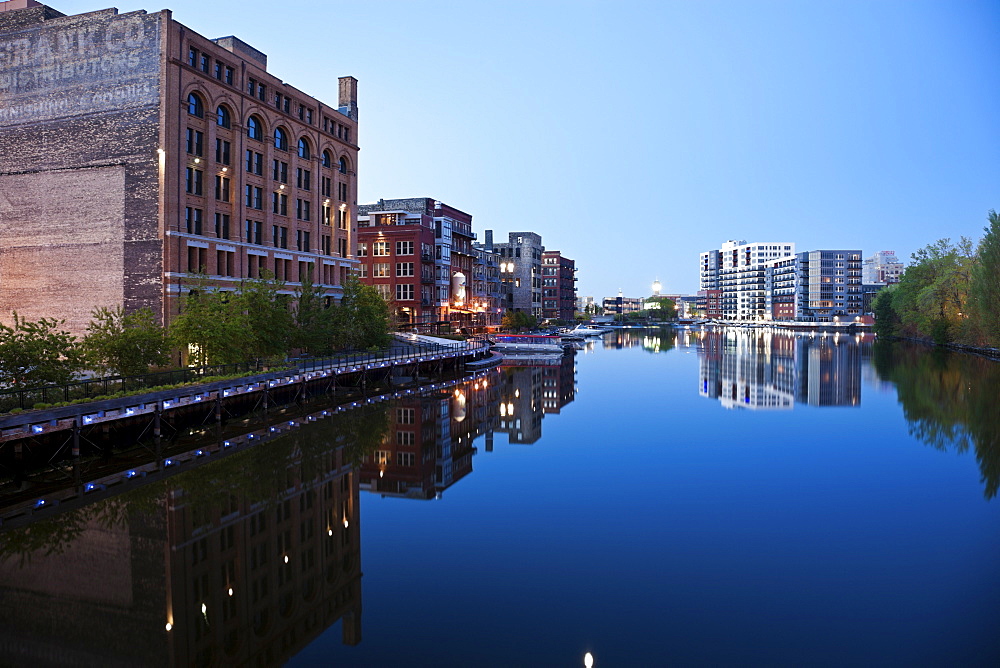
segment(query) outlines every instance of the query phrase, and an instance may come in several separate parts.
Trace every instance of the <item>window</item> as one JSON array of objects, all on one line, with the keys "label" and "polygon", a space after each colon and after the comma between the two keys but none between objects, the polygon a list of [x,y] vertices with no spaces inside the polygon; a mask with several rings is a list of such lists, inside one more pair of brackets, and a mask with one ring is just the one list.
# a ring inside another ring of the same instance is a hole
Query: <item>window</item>
[{"label": "window", "polygon": [[310,231],[297,230],[296,238],[297,250],[303,252],[311,252],[310,235]]},{"label": "window", "polygon": [[396,263],[396,277],[410,277],[414,276],[414,262],[405,262],[403,263]]},{"label": "window", "polygon": [[230,165],[231,142],[217,138],[216,141],[215,162],[225,165]]},{"label": "window", "polygon": [[338,228],[345,230],[347,229],[347,215],[346,211],[341,207],[338,211]]},{"label": "window", "polygon": [[396,255],[414,255],[414,241],[396,241]]},{"label": "window", "polygon": [[373,245],[373,256],[389,256],[389,248],[388,246],[389,242],[385,241],[376,241]]},{"label": "window", "polygon": [[322,156],[322,166],[326,168],[332,168],[332,154],[328,151],[323,151]]},{"label": "window", "polygon": [[415,424],[415,410],[412,408],[397,408],[396,411],[398,424]]},{"label": "window", "polygon": [[188,167],[186,170],[186,192],[190,194],[199,196],[203,194],[203,171]]},{"label": "window", "polygon": [[397,465],[404,467],[410,467],[414,466],[415,460],[415,454],[411,452],[397,452]]},{"label": "window", "polygon": [[216,61],[214,69],[214,77],[219,80],[223,80],[223,66],[222,62]]},{"label": "window", "polygon": [[216,174],[215,181],[215,199],[221,201],[226,202],[230,202],[230,179]]},{"label": "window", "polygon": [[202,54],[200,58],[200,68],[204,73],[208,74],[210,71],[210,59],[208,55]]},{"label": "window", "polygon": [[368,257],[368,243],[359,243],[357,249],[357,257]]},{"label": "window", "polygon": [[224,79],[226,84],[233,85],[234,81],[234,68],[227,66],[223,69],[225,69],[225,74]]},{"label": "window", "polygon": [[248,78],[247,87],[247,91],[250,96],[254,96],[256,92],[256,80],[252,78]]},{"label": "window", "polygon": [[272,163],[273,180],[283,183],[288,183],[288,163],[274,159]]},{"label": "window", "polygon": [[227,214],[215,213],[215,233],[217,238],[224,239],[230,239],[230,216]]},{"label": "window", "polygon": [[228,129],[231,128],[231,115],[227,107],[220,105],[217,109],[217,126]]},{"label": "window", "polygon": [[245,203],[246,207],[260,210],[262,209],[263,193],[263,189],[257,186],[245,185]]},{"label": "window", "polygon": [[257,175],[262,175],[263,154],[248,149],[246,152],[246,172]]},{"label": "window", "polygon": [[338,197],[339,201],[347,202],[347,183],[338,183]]},{"label": "window", "polygon": [[297,167],[297,187],[304,190],[311,190],[311,171]]},{"label": "window", "polygon": [[414,296],[414,286],[411,284],[396,284],[396,300],[402,301],[413,300]]},{"label": "window", "polygon": [[203,132],[188,128],[186,132],[186,153],[198,156],[203,156]]},{"label": "window", "polygon": [[338,169],[341,174],[346,174],[348,170],[347,161],[346,157],[341,157],[339,161]]},{"label": "window", "polygon": [[296,217],[300,220],[307,221],[311,220],[311,201],[297,198],[296,201]]},{"label": "window", "polygon": [[331,255],[331,237],[328,235],[321,235],[321,253],[325,255]]},{"label": "window", "polygon": [[188,97],[188,114],[200,118],[204,117],[204,110],[203,103],[200,96],[195,93],[191,93]]},{"label": "window", "polygon": [[341,257],[348,257],[347,246],[347,240],[343,238],[339,238],[337,241],[338,247],[338,252]]},{"label": "window", "polygon": [[284,216],[287,216],[287,206],[288,196],[284,194],[276,192],[272,194],[272,205],[273,213]]},{"label": "window", "polygon": [[372,276],[376,278],[388,278],[390,275],[390,263],[374,263],[373,266],[373,271]]},{"label": "window", "polygon": [[303,159],[307,160],[311,158],[311,154],[310,147],[308,141],[304,138],[300,138],[298,142],[298,156]]},{"label": "window", "polygon": [[201,209],[190,207],[186,207],[185,212],[186,231],[190,234],[203,235],[203,227],[202,223],[203,217],[203,212]]},{"label": "window", "polygon": [[274,135],[274,145],[276,149],[287,151],[288,149],[288,140],[286,131],[282,128],[275,128]]},{"label": "window", "polygon": [[392,299],[392,292],[391,285],[382,283],[384,284],[377,284],[374,286],[379,294],[384,300],[388,301]]},{"label": "window", "polygon": [[323,204],[321,208],[321,224],[328,226],[331,224],[331,207],[327,204]]},{"label": "window", "polygon": [[257,89],[257,98],[263,102],[266,102],[266,88],[263,83],[259,83]]},{"label": "window", "polygon": [[287,249],[287,236],[288,228],[284,226],[276,226],[272,226],[272,239],[275,247]]},{"label": "window", "polygon": [[331,178],[323,176],[321,179],[321,195],[324,197],[330,197],[332,190],[332,182]]},{"label": "window", "polygon": [[192,67],[196,67],[198,59],[198,50],[193,47],[189,48],[188,60],[188,64]]},{"label": "window", "polygon": [[258,221],[253,221],[249,219],[245,221],[245,225],[246,243],[262,244],[262,222]]},{"label": "window", "polygon": [[252,116],[248,119],[247,126],[247,136],[251,139],[262,141],[263,137],[263,125],[259,118]]}]

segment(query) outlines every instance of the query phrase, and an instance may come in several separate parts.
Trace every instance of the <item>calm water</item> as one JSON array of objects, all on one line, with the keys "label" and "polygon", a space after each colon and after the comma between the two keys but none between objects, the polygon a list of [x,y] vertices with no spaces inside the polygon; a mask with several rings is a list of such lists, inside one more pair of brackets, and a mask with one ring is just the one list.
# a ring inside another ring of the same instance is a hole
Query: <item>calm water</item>
[{"label": "calm water", "polygon": [[707,665],[1000,665],[1000,363],[897,344],[876,344],[853,337],[814,337],[739,331],[703,333],[616,332],[559,362],[505,367],[469,382],[307,423],[284,438],[25,530],[2,534],[0,657],[16,665],[122,664],[410,666],[583,666],[583,653],[593,652],[596,666]]}]

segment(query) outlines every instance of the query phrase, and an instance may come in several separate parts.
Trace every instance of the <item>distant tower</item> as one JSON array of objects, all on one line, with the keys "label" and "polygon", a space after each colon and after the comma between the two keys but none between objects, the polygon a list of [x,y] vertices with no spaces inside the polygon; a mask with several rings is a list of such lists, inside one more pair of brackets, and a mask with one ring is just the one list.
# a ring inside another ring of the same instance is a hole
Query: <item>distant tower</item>
[{"label": "distant tower", "polygon": [[652,285],[652,293],[654,297],[659,296],[662,286],[660,281],[657,278]]}]

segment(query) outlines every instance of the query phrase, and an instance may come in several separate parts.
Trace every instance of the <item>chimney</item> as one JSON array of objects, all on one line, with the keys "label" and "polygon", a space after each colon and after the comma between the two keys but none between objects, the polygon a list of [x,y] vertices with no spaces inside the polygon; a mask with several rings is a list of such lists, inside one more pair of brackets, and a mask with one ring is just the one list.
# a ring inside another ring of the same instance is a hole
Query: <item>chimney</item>
[{"label": "chimney", "polygon": [[484,233],[485,249],[491,252],[493,251],[493,230],[485,230]]},{"label": "chimney", "polygon": [[357,121],[358,117],[357,94],[357,86],[358,80],[352,76],[339,77],[339,112],[351,119]]}]

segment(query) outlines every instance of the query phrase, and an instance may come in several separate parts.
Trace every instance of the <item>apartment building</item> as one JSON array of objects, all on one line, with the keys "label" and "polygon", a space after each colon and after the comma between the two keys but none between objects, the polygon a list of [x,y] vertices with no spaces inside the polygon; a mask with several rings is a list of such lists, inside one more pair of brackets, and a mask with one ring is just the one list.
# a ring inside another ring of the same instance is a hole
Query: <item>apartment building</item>
[{"label": "apartment building", "polygon": [[795,252],[795,244],[790,242],[747,242],[743,240],[728,240],[719,249],[700,253],[700,291],[721,290],[721,312],[724,319],[749,321],[765,319],[767,311],[766,288],[766,266],[768,262],[793,256]]},{"label": "apartment building", "polygon": [[543,318],[568,322],[574,320],[576,301],[576,269],[574,261],[565,257],[558,251],[542,251],[542,280]]},{"label": "apartment building", "polygon": [[150,308],[166,323],[176,311],[195,274],[207,275],[210,289],[233,289],[244,279],[273,273],[291,294],[307,273],[331,301],[340,299],[345,278],[354,267],[358,122],[357,79],[340,77],[337,103],[332,106],[284,82],[268,69],[268,56],[234,36],[208,39],[175,20],[170,10],[123,13],[110,9],[69,16],[31,0],[0,1],[0,207],[0,319],[15,309],[25,318],[60,317],[72,333],[81,335],[95,307]]},{"label": "apartment building", "polygon": [[864,284],[881,284],[885,285],[899,282],[905,267],[903,263],[898,260],[894,250],[876,252],[871,257],[863,259],[862,274],[862,280]]},{"label": "apartment building", "polygon": [[509,232],[508,242],[494,243],[492,230],[485,230],[486,239],[485,248],[496,252],[500,261],[501,297],[501,309],[527,313],[539,318],[543,318],[542,279],[542,256],[544,249],[541,236],[532,232]]}]

